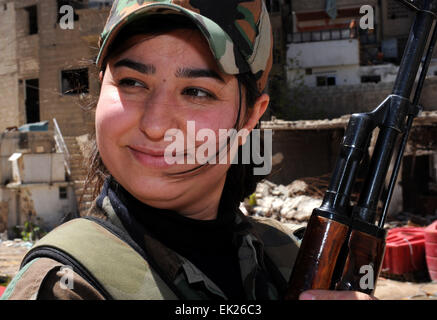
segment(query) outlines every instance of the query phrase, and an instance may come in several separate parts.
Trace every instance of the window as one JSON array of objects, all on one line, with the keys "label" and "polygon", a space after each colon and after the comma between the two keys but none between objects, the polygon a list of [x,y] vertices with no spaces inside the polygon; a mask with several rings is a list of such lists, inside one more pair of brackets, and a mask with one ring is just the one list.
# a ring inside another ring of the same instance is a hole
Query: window
[{"label": "window", "polygon": [[37,34],[38,33],[38,29],[37,10],[37,5],[32,5],[34,6],[26,7],[25,9],[27,12],[28,16],[28,20],[29,30],[28,28],[29,35]]},{"label": "window", "polygon": [[62,94],[66,95],[85,94],[89,92],[89,88],[88,69],[84,68],[86,69],[67,70],[61,71],[62,90]]},{"label": "window", "polygon": [[34,123],[40,121],[40,112],[39,89],[39,79],[29,79],[25,81],[25,95],[26,119],[26,123]]},{"label": "window", "polygon": [[361,83],[379,83],[381,80],[381,76],[377,75],[371,75],[367,76],[362,76],[361,79]]},{"label": "window", "polygon": [[67,199],[68,197],[67,188],[65,187],[59,187],[59,198],[62,199]]},{"label": "window", "polygon": [[317,86],[335,86],[336,84],[336,77],[334,76],[317,76],[316,80],[317,84]]}]

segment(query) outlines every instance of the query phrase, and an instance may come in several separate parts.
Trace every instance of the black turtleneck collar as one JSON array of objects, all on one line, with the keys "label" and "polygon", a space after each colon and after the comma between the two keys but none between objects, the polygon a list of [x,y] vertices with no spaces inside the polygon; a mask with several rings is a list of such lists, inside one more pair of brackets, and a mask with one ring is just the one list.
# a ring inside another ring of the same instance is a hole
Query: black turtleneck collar
[{"label": "black turtleneck collar", "polygon": [[201,220],[189,218],[170,210],[158,209],[145,204],[135,198],[120,185],[112,179],[110,187],[125,206],[130,214],[149,232],[160,241],[171,248],[183,246],[206,247],[211,248],[211,246],[218,249],[223,246],[223,240],[227,238],[231,239],[235,219],[236,211],[225,205],[224,201],[221,201],[216,219],[212,220]]},{"label": "black turtleneck collar", "polygon": [[145,230],[166,246],[188,259],[218,285],[229,298],[244,298],[244,291],[242,283],[237,248],[234,239],[234,230],[236,213],[239,208],[233,208],[222,195],[219,206],[217,218],[213,220],[202,220],[192,219],[181,215],[174,211],[154,208],[143,203],[135,198],[113,179],[109,182],[109,188],[127,210],[127,214],[117,214],[136,242],[144,249],[142,230]]}]

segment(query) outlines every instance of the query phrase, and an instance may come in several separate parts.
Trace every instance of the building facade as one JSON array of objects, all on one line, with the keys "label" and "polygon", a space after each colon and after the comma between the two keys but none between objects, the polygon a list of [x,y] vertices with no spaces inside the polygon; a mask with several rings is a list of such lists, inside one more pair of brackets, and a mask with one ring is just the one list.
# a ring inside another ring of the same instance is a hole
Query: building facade
[{"label": "building facade", "polygon": [[[97,52],[97,43],[99,35],[104,26],[113,0],[0,0],[0,30],[5,31],[0,33],[0,97],[0,132],[10,127],[17,127],[23,124],[48,120],[52,129],[52,121],[55,117],[64,136],[79,136],[93,131],[94,113],[82,110],[92,108],[97,101],[99,90],[97,71],[93,65]],[[270,13],[274,38],[274,53],[272,75],[284,78],[286,55],[286,41],[291,23],[291,0],[266,0],[266,5]],[[62,7],[66,5],[74,8],[72,28],[65,27],[65,22],[69,11]]]},{"label": "building facade", "polygon": [[[2,80],[0,84],[0,131],[23,124],[49,120],[56,118],[64,135],[80,135],[92,129],[93,117],[92,112],[83,112],[84,108],[92,106],[98,95],[98,84],[97,73],[93,64],[94,58],[97,54],[97,40],[106,20],[112,1],[87,0],[81,1],[55,0],[0,0],[0,76]],[[70,11],[59,13],[65,4],[73,8],[71,19],[66,19]],[[65,26],[66,21],[71,23]]]},{"label": "building facade", "polygon": [[[291,80],[302,79],[303,84],[310,87],[326,86],[356,85],[363,83],[394,82],[414,17],[414,12],[395,0],[375,0],[371,1],[353,0],[332,1],[320,0],[311,1],[293,1],[292,5],[293,23],[293,32],[289,39],[287,57],[290,62],[288,75]],[[428,75],[434,75],[437,71],[437,58],[431,62]],[[326,6],[330,3],[334,6],[330,9]]]}]

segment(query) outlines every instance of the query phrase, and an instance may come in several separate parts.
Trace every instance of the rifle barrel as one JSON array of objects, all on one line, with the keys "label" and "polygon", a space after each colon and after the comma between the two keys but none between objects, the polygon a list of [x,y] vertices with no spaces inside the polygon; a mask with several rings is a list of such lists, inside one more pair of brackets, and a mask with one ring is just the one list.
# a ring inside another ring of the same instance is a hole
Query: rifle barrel
[{"label": "rifle barrel", "polygon": [[399,99],[394,99],[387,111],[387,116],[381,128],[371,161],[370,168],[370,172],[364,184],[356,210],[360,218],[369,223],[375,223],[376,217],[376,212],[382,189],[385,184],[386,178],[398,136],[405,128],[405,122],[410,106],[409,100],[426,46],[429,35],[435,17],[430,11],[418,11],[409,36],[407,44],[392,93]]},{"label": "rifle barrel", "polygon": [[[388,210],[389,204],[390,204],[400,167],[402,159],[407,143],[410,131],[412,127],[413,121],[416,115],[413,113],[408,116],[406,128],[405,132],[403,136],[401,145],[397,156],[392,175],[389,184],[387,197],[384,206],[381,217],[379,222],[379,226],[381,229],[384,225]],[[435,24],[432,36],[426,55],[424,63],[422,65],[422,69],[416,89],[413,101],[412,106],[418,110],[418,106],[422,90],[432,56],[437,39],[437,24]]]}]

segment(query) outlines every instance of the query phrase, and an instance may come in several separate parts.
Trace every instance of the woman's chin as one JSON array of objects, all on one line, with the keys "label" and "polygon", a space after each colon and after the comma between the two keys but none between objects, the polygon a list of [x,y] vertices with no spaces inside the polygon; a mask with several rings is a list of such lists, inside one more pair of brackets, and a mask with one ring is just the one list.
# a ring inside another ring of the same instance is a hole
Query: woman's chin
[{"label": "woman's chin", "polygon": [[181,197],[181,195],[185,193],[179,184],[169,181],[165,181],[161,178],[153,177],[147,177],[139,180],[137,176],[131,179],[118,181],[129,193],[142,202],[155,207],[158,205],[160,206],[169,205]]}]

